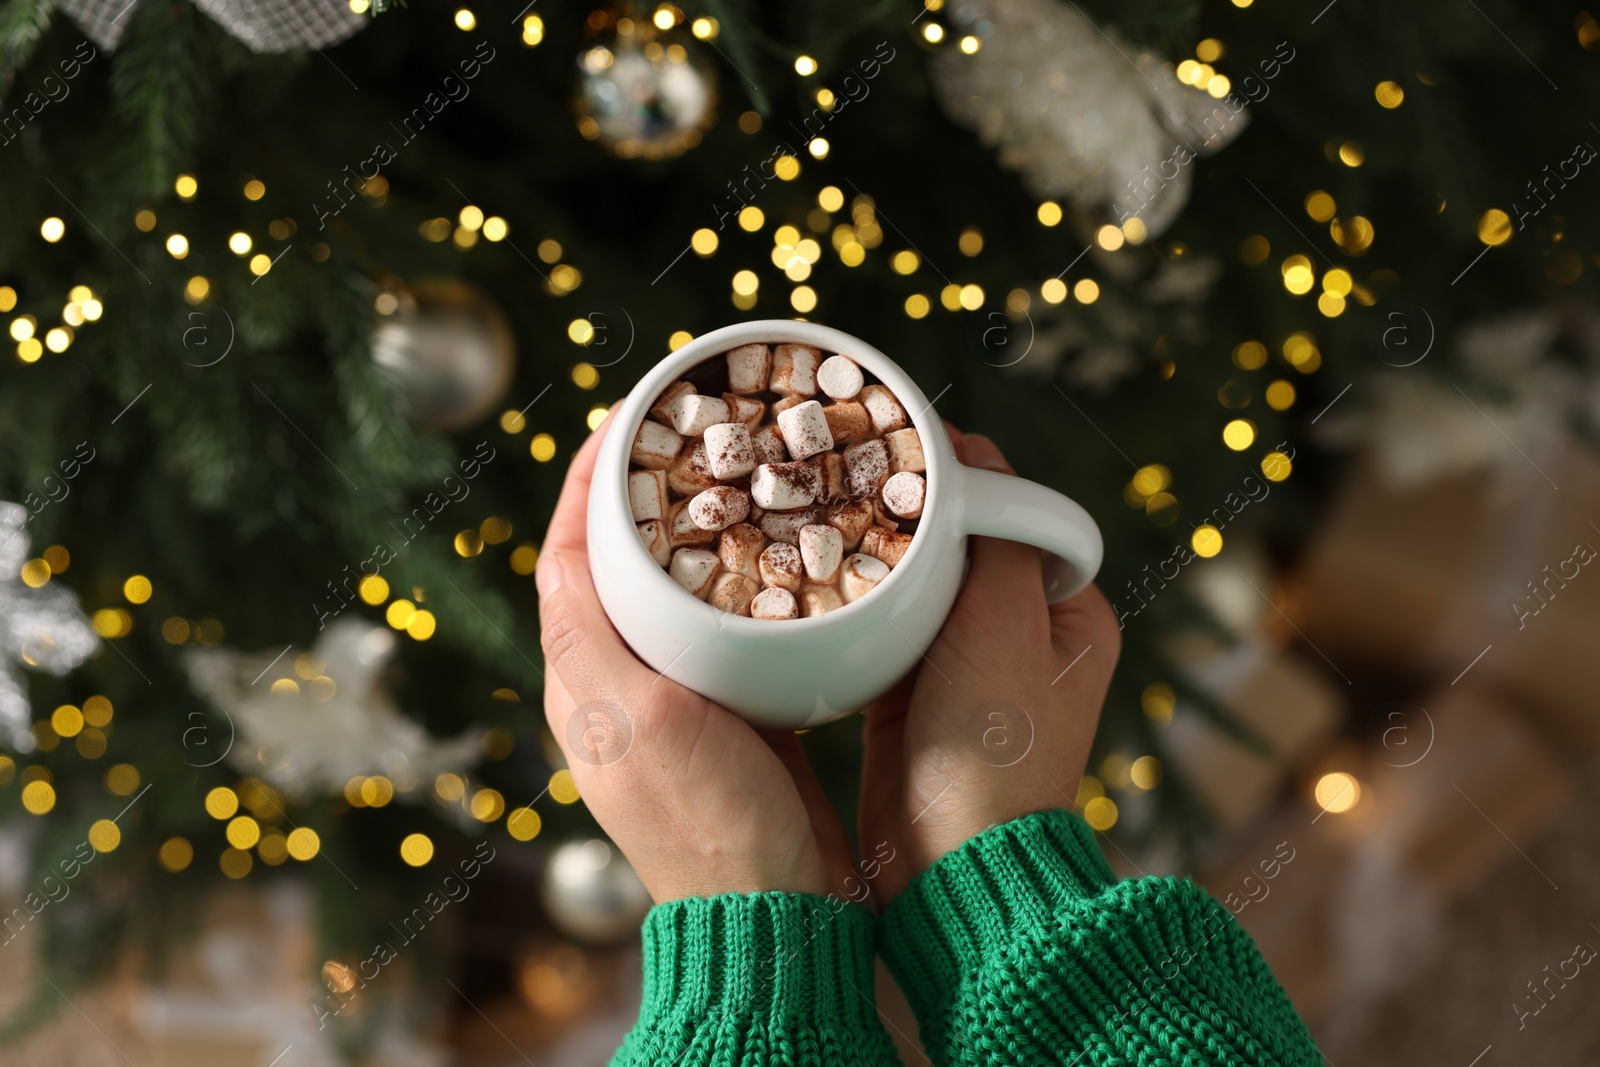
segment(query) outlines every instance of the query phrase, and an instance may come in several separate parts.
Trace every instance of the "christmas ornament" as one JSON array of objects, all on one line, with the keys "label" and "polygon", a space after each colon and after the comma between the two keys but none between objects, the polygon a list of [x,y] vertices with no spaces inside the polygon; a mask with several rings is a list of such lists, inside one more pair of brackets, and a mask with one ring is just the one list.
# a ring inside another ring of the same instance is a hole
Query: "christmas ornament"
[{"label": "christmas ornament", "polygon": [[[195,0],[196,6],[257,54],[322,49],[350,37],[367,23],[368,16],[354,12],[347,0]],[[55,6],[66,12],[96,45],[114,51],[131,19],[129,13],[137,0],[58,0]]]},{"label": "christmas ornament", "polygon": [[503,312],[481,290],[461,280],[429,280],[415,283],[400,295],[398,311],[375,329],[373,339],[373,359],[390,374],[406,416],[420,429],[447,432],[469,427],[493,409],[505,395],[513,376],[516,362],[513,334]]},{"label": "christmas ornament", "polygon": [[620,158],[657,160],[675,157],[697,144],[714,118],[715,76],[694,39],[671,33],[661,34],[650,21],[598,12],[592,14],[587,25],[603,30],[600,39],[579,57],[580,83],[576,106],[579,130],[587,139],[596,140]]},{"label": "christmas ornament", "polygon": [[542,881],[541,896],[543,907],[552,924],[570,937],[592,943],[618,942],[634,935],[653,902],[647,890],[622,853],[606,840],[599,838],[570,840],[556,847],[549,856]]},{"label": "christmas ornament", "polygon": [[341,794],[350,778],[383,774],[401,796],[445,771],[462,771],[481,756],[481,732],[476,731],[442,742],[400,712],[389,695],[377,686],[378,676],[394,654],[396,639],[390,629],[349,618],[329,623],[310,653],[281,652],[246,655],[233,650],[199,648],[189,652],[185,664],[195,688],[225,712],[237,735],[226,756],[237,770],[258,776],[299,803],[323,794]]},{"label": "christmas ornament", "polygon": [[31,538],[23,531],[30,514],[24,506],[0,500],[0,743],[20,753],[34,749],[30,707],[18,665],[34,667],[60,676],[77,667],[98,646],[98,637],[79,609],[77,595],[50,582],[48,568],[41,573],[42,583],[37,589],[23,578]]},{"label": "christmas ornament", "polygon": [[1053,0],[965,0],[951,9],[952,19],[982,43],[973,55],[953,48],[933,59],[934,88],[948,114],[997,149],[1001,164],[1019,171],[1030,191],[1041,199],[1066,197],[1119,223],[1130,217],[1139,217],[1150,236],[1169,227],[1187,200],[1194,156],[1212,153],[1233,139],[1245,126],[1244,101],[1230,96],[1226,103],[1180,82],[1159,56],[1137,50],[1097,27],[1074,5]]},{"label": "christmas ornament", "polygon": [[1457,349],[1464,374],[1457,381],[1429,374],[1422,365],[1374,373],[1364,405],[1333,412],[1319,438],[1332,445],[1369,447],[1386,482],[1396,489],[1412,489],[1444,479],[1485,472],[1496,499],[1507,501],[1532,485],[1545,484],[1571,423],[1581,420],[1593,404],[1600,411],[1600,375],[1552,356],[1563,324],[1555,311],[1529,310],[1467,325],[1460,330]]}]

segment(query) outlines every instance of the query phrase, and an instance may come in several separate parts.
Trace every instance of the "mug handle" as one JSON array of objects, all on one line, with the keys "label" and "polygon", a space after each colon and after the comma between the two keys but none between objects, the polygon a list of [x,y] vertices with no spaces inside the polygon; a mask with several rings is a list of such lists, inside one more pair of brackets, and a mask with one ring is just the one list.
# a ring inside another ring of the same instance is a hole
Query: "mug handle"
[{"label": "mug handle", "polygon": [[1103,539],[1095,522],[1079,504],[1059,492],[1024,478],[957,464],[963,483],[964,510],[960,521],[963,534],[996,537],[1029,544],[1045,550],[1044,575],[1046,602],[1053,604],[1075,595],[1093,580],[1103,560]]}]

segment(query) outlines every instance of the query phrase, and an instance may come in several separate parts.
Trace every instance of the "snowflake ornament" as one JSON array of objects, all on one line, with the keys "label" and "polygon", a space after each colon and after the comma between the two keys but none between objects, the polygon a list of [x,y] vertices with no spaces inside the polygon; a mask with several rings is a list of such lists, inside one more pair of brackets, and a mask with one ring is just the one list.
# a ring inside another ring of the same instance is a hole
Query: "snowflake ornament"
[{"label": "snowflake ornament", "polygon": [[98,646],[98,636],[82,614],[75,594],[47,581],[41,588],[31,588],[20,578],[31,540],[23,530],[30,515],[24,506],[0,500],[0,744],[21,752],[31,751],[36,743],[30,728],[31,711],[19,665],[63,675],[80,665]]},{"label": "snowflake ornament", "polygon": [[391,697],[378,683],[380,673],[395,653],[396,637],[389,629],[351,618],[329,623],[308,654],[288,648],[279,653],[244,654],[235,650],[198,648],[188,653],[185,664],[196,689],[225,712],[230,729],[194,727],[185,740],[186,748],[206,748],[206,758],[220,746],[233,768],[263,779],[297,802],[341,792],[352,777],[383,774],[402,795],[444,772],[465,770],[482,755],[482,732],[474,729],[454,739],[440,740],[400,711]]}]

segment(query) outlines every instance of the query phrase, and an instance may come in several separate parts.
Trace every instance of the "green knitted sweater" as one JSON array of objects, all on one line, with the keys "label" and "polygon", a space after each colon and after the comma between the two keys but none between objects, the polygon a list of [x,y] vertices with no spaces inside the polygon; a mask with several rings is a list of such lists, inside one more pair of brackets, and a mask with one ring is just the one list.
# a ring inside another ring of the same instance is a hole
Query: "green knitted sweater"
[{"label": "green knitted sweater", "polygon": [[867,908],[807,894],[735,894],[675,901],[653,908],[644,923],[644,992],[640,1018],[613,1060],[613,1066],[784,1065],[871,1067],[900,1063],[873,998],[874,949],[881,952],[918,1018],[922,1043],[932,1064],[1010,1067],[1082,1064],[1086,1067],[1228,1067],[1320,1064],[1321,1057],[1288,999],[1231,913],[1191,882],[1173,878],[1116,879],[1096,847],[1092,829],[1073,813],[1054,809],[986,830],[920,874],[876,922]]}]

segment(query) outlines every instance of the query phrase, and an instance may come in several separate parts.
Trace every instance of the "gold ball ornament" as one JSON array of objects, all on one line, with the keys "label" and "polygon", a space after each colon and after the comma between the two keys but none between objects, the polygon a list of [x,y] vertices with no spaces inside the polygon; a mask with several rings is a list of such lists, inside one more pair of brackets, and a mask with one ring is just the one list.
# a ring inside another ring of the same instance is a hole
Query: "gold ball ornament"
[{"label": "gold ball ornament", "polygon": [[715,75],[702,46],[680,28],[661,29],[646,16],[595,11],[586,22],[594,40],[578,57],[579,83],[575,106],[579,132],[623,159],[659,160],[676,157],[698,144],[713,121],[716,100]]},{"label": "gold ball ornament", "polygon": [[395,312],[382,318],[373,333],[372,359],[390,375],[402,411],[419,429],[446,432],[463,429],[476,423],[498,407],[513,379],[516,360],[514,337],[506,315],[481,289],[458,279],[432,279],[415,282],[398,295]]}]

